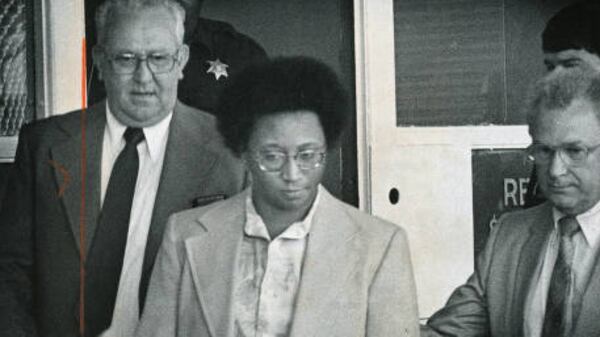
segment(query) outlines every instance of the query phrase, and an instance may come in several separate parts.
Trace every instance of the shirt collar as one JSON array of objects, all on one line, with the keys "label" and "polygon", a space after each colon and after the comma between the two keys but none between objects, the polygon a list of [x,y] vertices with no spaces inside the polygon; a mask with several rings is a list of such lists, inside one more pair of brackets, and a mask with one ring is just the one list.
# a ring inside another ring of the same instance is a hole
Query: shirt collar
[{"label": "shirt collar", "polygon": [[[145,143],[152,162],[156,163],[161,159],[160,156],[162,148],[166,145],[166,139],[168,135],[169,127],[173,112],[171,111],[168,115],[156,124],[143,128],[144,137]],[[106,104],[106,112],[107,128],[109,140],[113,148],[117,149],[124,141],[123,136],[127,127],[118,120],[116,118],[111,111],[108,102]]]},{"label": "shirt collar", "polygon": [[[590,209],[583,213],[577,215],[576,218],[580,226],[583,235],[586,241],[590,247],[594,247],[600,240],[600,200]],[[566,215],[554,207],[553,210],[553,216],[555,229],[558,225],[558,220]]]},{"label": "shirt collar", "polygon": [[[246,221],[244,229],[244,233],[249,236],[260,237],[272,241],[265,224],[253,205],[251,188],[248,188],[246,198]],[[314,214],[320,199],[321,191],[321,185],[318,186],[317,194],[306,217],[300,221],[294,223],[287,228],[279,237],[289,239],[301,239],[307,236],[310,231]]]}]

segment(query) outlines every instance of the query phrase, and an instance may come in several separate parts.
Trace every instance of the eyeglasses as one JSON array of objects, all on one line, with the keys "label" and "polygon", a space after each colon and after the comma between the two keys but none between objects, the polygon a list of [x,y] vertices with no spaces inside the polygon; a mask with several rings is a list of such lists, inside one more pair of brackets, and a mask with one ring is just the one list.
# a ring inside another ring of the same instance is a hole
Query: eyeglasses
[{"label": "eyeglasses", "polygon": [[589,154],[599,148],[600,144],[592,146],[577,145],[575,144],[565,145],[554,147],[542,144],[532,144],[527,149],[528,157],[529,159],[541,164],[547,164],[551,162],[556,152],[558,155],[565,164],[571,166],[581,166],[587,161]]},{"label": "eyeglasses", "polygon": [[132,74],[137,70],[141,62],[146,61],[148,67],[153,74],[169,73],[174,67],[175,63],[179,63],[179,54],[180,48],[174,54],[158,52],[145,55],[141,55],[129,52],[121,53],[113,55],[108,58],[109,63],[113,72],[117,74],[125,75]]},{"label": "eyeglasses", "polygon": [[262,171],[269,172],[277,172],[281,170],[288,159],[293,158],[299,169],[307,171],[321,166],[324,162],[326,155],[325,151],[321,150],[314,150],[305,150],[295,153],[294,155],[290,155],[284,152],[270,151],[260,151],[255,154],[254,159]]}]

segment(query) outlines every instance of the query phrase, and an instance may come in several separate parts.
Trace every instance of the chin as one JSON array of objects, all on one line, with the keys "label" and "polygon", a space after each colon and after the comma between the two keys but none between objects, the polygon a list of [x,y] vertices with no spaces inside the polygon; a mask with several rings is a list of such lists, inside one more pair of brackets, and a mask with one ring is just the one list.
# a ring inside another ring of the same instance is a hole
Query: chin
[{"label": "chin", "polygon": [[293,211],[299,210],[310,205],[310,203],[305,199],[298,199],[294,200],[281,200],[280,203],[281,208],[286,210]]},{"label": "chin", "polygon": [[306,209],[306,208],[310,208],[312,200],[308,197],[299,197],[297,198],[292,199],[286,198],[281,198],[279,201],[279,205],[280,209],[293,212]]},{"label": "chin", "polygon": [[578,214],[585,210],[582,207],[577,201],[572,198],[561,196],[551,196],[549,199],[556,208],[562,212],[566,214],[575,215],[573,214]]}]

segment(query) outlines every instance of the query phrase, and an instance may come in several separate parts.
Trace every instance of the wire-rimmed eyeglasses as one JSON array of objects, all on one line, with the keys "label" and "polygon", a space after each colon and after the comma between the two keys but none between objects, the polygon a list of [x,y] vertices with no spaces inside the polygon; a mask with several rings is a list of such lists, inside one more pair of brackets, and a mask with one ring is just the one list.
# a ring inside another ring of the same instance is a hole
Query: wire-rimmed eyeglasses
[{"label": "wire-rimmed eyeglasses", "polygon": [[253,157],[261,170],[267,172],[280,172],[287,161],[293,159],[300,170],[308,171],[322,166],[325,160],[326,154],[325,150],[317,150],[312,149],[306,150],[299,151],[292,155],[284,152],[276,151],[257,151]]},{"label": "wire-rimmed eyeglasses", "polygon": [[528,158],[531,160],[541,164],[549,164],[553,159],[556,153],[566,165],[573,166],[581,166],[587,161],[589,154],[599,148],[600,144],[589,146],[578,144],[568,144],[555,147],[537,143],[534,143],[527,148]]},{"label": "wire-rimmed eyeglasses", "polygon": [[138,54],[131,52],[126,52],[109,55],[107,58],[113,72],[117,74],[125,75],[132,74],[136,71],[142,62],[145,61],[148,67],[153,74],[157,74],[168,73],[173,69],[175,64],[179,62],[179,55],[181,48],[179,48],[173,53],[159,52],[155,52],[147,54]]}]

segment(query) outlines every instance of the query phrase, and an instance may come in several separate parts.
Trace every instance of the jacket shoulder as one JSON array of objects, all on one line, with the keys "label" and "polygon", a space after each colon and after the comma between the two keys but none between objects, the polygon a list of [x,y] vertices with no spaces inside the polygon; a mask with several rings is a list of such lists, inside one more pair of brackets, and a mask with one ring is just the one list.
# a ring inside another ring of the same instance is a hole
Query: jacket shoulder
[{"label": "jacket shoulder", "polygon": [[224,143],[220,134],[217,129],[217,122],[215,117],[207,112],[191,107],[180,102],[178,102],[176,108],[180,121],[180,125],[185,128],[190,135],[201,136],[205,146],[219,152],[224,150]]},{"label": "jacket shoulder", "polygon": [[550,203],[546,202],[531,208],[517,210],[505,213],[501,216],[498,222],[498,226],[501,226],[501,229],[505,231],[509,230],[512,231],[527,231],[532,227],[530,226],[540,225],[539,220],[551,216],[551,211],[552,207]]},{"label": "jacket shoulder", "polygon": [[232,198],[237,197],[235,196],[229,199],[218,201],[205,205],[197,207],[184,210],[173,214],[172,217],[176,217],[177,221],[186,222],[195,222],[206,214],[210,214],[214,212],[226,214],[225,211],[231,206]]},{"label": "jacket shoulder", "polygon": [[77,110],[66,113],[67,114],[53,116],[29,122],[22,126],[19,135],[19,141],[26,140],[32,147],[45,146],[50,146],[56,140],[61,138],[65,135],[65,131],[79,129],[81,124],[81,110]]},{"label": "jacket shoulder", "polygon": [[262,46],[250,37],[238,31],[230,24],[226,22],[200,17],[198,20],[198,27],[207,32],[214,38],[212,39],[218,41],[221,43],[226,43],[228,47],[232,50],[237,48],[239,53],[243,53],[245,56],[249,56],[253,59],[266,59],[266,53]]},{"label": "jacket shoulder", "polygon": [[182,120],[188,127],[197,129],[204,134],[213,137],[219,135],[216,125],[216,117],[207,112],[190,106],[178,101],[176,107],[177,112]]},{"label": "jacket shoulder", "polygon": [[169,224],[177,236],[184,238],[200,232],[204,232],[205,228],[203,224],[205,221],[209,223],[224,223],[228,217],[236,216],[240,211],[246,194],[242,192],[228,199],[219,201],[203,206],[193,208],[174,213],[169,218]]},{"label": "jacket shoulder", "polygon": [[218,35],[224,37],[226,36],[234,39],[246,41],[251,41],[258,46],[259,45],[249,37],[236,30],[232,24],[223,21],[205,18],[206,17],[198,17],[198,26],[205,31],[211,33],[209,34]]},{"label": "jacket shoulder", "polygon": [[209,19],[204,17],[198,17],[198,24],[203,26],[202,28],[211,32],[212,33],[230,34],[234,34],[238,33],[231,24],[223,21],[213,19]]},{"label": "jacket shoulder", "polygon": [[202,227],[198,225],[196,221],[199,217],[201,213],[198,213],[199,208],[193,208],[174,213],[169,216],[166,229],[166,236],[170,237],[170,241],[181,241],[187,238],[196,234],[204,231]]},{"label": "jacket shoulder", "polygon": [[79,109],[67,112],[63,114],[55,115],[29,122],[22,127],[21,131],[32,136],[49,136],[53,135],[59,131],[64,132],[79,132],[82,128],[82,123],[85,122],[89,123],[94,122],[99,119],[95,114],[100,114],[104,113],[105,100],[93,105],[85,110],[87,116],[82,116],[83,110]]},{"label": "jacket shoulder", "polygon": [[31,121],[24,125],[24,127],[29,128],[32,132],[36,131],[40,132],[50,130],[54,127],[61,125],[76,125],[80,123],[81,115],[82,110],[74,110],[64,114],[51,116],[44,118]]}]

